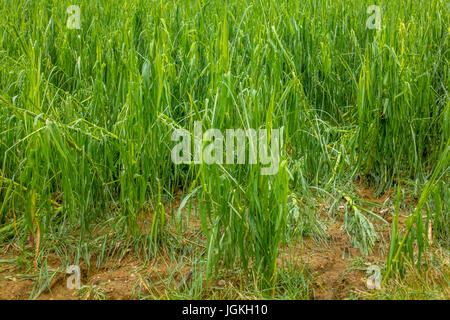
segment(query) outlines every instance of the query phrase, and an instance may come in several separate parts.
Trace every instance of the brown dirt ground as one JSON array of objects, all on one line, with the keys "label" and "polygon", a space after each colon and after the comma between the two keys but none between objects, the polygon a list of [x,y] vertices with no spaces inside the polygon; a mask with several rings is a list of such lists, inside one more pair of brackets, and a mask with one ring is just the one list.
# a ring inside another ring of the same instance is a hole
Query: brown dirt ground
[{"label": "brown dirt ground", "polygon": [[[95,258],[92,259],[91,266],[89,271],[84,263],[80,264],[81,278],[82,285],[87,285],[99,288],[106,295],[107,299],[118,300],[138,299],[134,289],[141,284],[146,294],[150,293],[159,296],[159,293],[163,292],[163,285],[160,286],[161,292],[158,292],[158,286],[152,289],[157,291],[145,290],[146,282],[155,283],[168,276],[173,270],[177,270],[173,277],[177,282],[181,282],[183,276],[189,275],[190,269],[187,267],[182,267],[174,265],[171,261],[162,257],[157,259],[153,265],[144,267],[142,263],[131,255],[118,262],[111,261],[107,263],[100,269],[95,268]],[[31,279],[26,279],[21,275],[13,275],[8,272],[0,272],[0,300],[20,300],[29,298],[35,282]],[[38,296],[38,300],[75,300],[81,298],[76,295],[74,291],[67,288],[67,281],[69,276],[63,272],[59,272],[52,280],[48,289]],[[49,259],[48,270],[57,270],[62,264],[53,259]],[[9,258],[1,255],[0,259],[4,259]],[[53,260],[54,264],[49,262]]]},{"label": "brown dirt ground", "polygon": [[[365,281],[366,275],[364,269],[352,267],[352,261],[361,256],[359,249],[353,247],[348,236],[345,231],[341,229],[342,219],[338,217],[337,222],[328,228],[328,243],[318,243],[308,237],[304,238],[303,247],[298,249],[300,261],[310,268],[314,276],[315,299],[342,299],[359,290],[365,290]],[[140,261],[128,255],[119,262],[108,262],[100,269],[95,268],[95,258],[93,258],[89,273],[85,264],[80,265],[83,285],[99,286],[109,299],[136,299],[135,288],[140,287],[152,291],[146,285],[144,279],[156,282],[170,274],[172,270],[179,270],[175,278],[179,282],[190,274],[189,266],[177,266],[162,254],[153,265],[144,267]],[[34,280],[28,278],[24,275],[17,275],[17,270],[7,264],[2,264],[0,268],[0,300],[28,299],[33,288]],[[50,285],[38,298],[44,300],[79,299],[66,285],[68,275],[61,272],[55,276]],[[358,193],[363,199],[381,204],[394,192],[391,190],[377,200],[372,195],[372,191],[360,185]],[[384,261],[383,248],[377,247],[371,256],[365,257],[365,261],[371,264],[378,264]],[[55,270],[61,267],[61,260],[56,256],[48,256],[48,270]],[[0,259],[6,259],[14,256],[14,250],[3,250],[5,253]],[[386,244],[389,240],[389,230],[380,231],[380,236],[386,238],[382,243]],[[193,228],[196,230],[201,228],[199,221],[193,221]],[[155,296],[165,296],[160,292],[149,292]],[[190,236],[196,234],[191,230],[187,230]],[[381,214],[387,216],[385,209]]]},{"label": "brown dirt ground", "polygon": [[[353,247],[347,234],[341,228],[341,223],[337,223],[328,228],[327,232],[330,238],[330,248],[323,246],[321,247],[311,239],[306,239],[306,249],[303,253],[303,259],[310,267],[314,274],[315,286],[315,299],[321,300],[340,299],[348,297],[352,291],[365,290],[365,272],[360,270],[351,268],[352,259],[362,256],[359,249]],[[377,254],[366,258],[367,260],[375,264],[379,263],[382,259]]]}]

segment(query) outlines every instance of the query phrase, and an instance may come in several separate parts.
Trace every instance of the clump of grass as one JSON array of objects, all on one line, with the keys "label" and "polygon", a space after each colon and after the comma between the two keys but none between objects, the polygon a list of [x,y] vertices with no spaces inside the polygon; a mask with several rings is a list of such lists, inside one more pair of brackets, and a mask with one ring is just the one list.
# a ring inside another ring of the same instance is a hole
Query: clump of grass
[{"label": "clump of grass", "polygon": [[389,277],[392,271],[397,271],[403,274],[405,261],[408,261],[420,269],[423,263],[427,263],[425,254],[430,245],[430,240],[428,234],[427,224],[431,223],[433,216],[429,210],[425,222],[422,211],[434,189],[436,189],[436,185],[443,176],[447,174],[448,166],[450,162],[450,140],[449,140],[430,179],[425,186],[423,190],[413,214],[409,216],[406,222],[406,229],[403,235],[401,235],[398,226],[398,222],[400,195],[400,190],[398,186],[397,191],[397,195],[395,213],[392,224],[391,241],[389,252],[387,259],[387,271],[383,280],[384,282]]},{"label": "clump of grass", "polygon": [[98,286],[94,285],[83,285],[75,294],[82,300],[106,300],[107,296]]}]

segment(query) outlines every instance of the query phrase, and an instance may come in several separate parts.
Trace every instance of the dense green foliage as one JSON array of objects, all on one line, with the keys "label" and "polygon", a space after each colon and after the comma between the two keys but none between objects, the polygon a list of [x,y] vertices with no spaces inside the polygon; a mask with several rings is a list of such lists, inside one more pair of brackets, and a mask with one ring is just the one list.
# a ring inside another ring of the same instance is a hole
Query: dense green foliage
[{"label": "dense green foliage", "polygon": [[[399,181],[414,181],[422,187],[434,172],[441,188],[431,192],[445,213],[448,208],[448,143],[450,135],[449,70],[449,9],[444,0],[409,1],[315,0],[300,1],[208,0],[165,1],[41,0],[1,0],[0,18],[0,242],[5,243],[17,238],[27,241],[30,232],[39,233],[42,244],[49,239],[63,240],[72,229],[80,233],[80,247],[96,222],[105,221],[125,235],[134,239],[150,252],[165,241],[164,230],[167,204],[179,190],[188,196],[182,207],[198,211],[207,240],[205,259],[211,272],[223,262],[230,266],[236,264],[262,274],[267,284],[274,281],[278,246],[287,239],[291,193],[311,197],[310,187],[342,195],[338,188],[359,177],[376,186],[379,194]],[[183,128],[192,133],[194,121],[202,121],[203,128],[284,128],[284,147],[279,172],[273,176],[260,176],[259,165],[175,165],[171,160],[171,134],[175,128]],[[367,7],[374,3],[382,8],[382,30],[366,28]],[[81,6],[81,29],[67,29],[67,7],[72,4]],[[138,227],[141,211],[153,213],[151,227],[144,232]],[[448,214],[437,218],[441,229],[448,233]],[[361,241],[369,241],[371,234],[360,229]],[[362,212],[357,212],[361,225],[366,221]],[[183,220],[181,209],[175,216]],[[310,223],[313,230],[321,227]]]}]

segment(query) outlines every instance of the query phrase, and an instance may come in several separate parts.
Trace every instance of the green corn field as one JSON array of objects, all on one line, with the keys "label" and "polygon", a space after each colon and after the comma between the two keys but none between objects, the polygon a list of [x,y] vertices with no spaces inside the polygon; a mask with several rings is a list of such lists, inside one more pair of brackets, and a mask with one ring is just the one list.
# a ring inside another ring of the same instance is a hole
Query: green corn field
[{"label": "green corn field", "polygon": [[[65,270],[70,265],[80,265],[86,275],[79,298],[108,298],[107,289],[91,288],[90,275],[129,260],[140,264],[128,294],[136,299],[341,299],[449,299],[450,217],[450,91],[450,5],[445,0],[266,0],[110,0],[0,0],[0,297],[11,298],[1,285],[8,275],[25,282],[28,289],[21,298],[34,299],[48,296],[55,279],[66,279]],[[229,130],[268,130],[269,136],[257,146],[274,143],[273,129],[280,129],[281,141],[276,173],[260,174],[266,166],[251,139],[245,139],[244,163],[224,161],[237,157],[224,148],[224,160],[214,164],[203,161],[173,162],[174,132],[185,132],[193,153],[205,154],[208,142],[196,147],[196,123],[204,133],[213,127],[224,134]],[[313,262],[326,251],[337,257],[327,268],[341,276],[351,272],[365,279],[368,265],[377,265],[383,278],[379,290],[368,290],[364,282],[355,289],[327,296],[326,285],[338,286],[322,277]],[[335,269],[345,263],[344,271]]]}]

